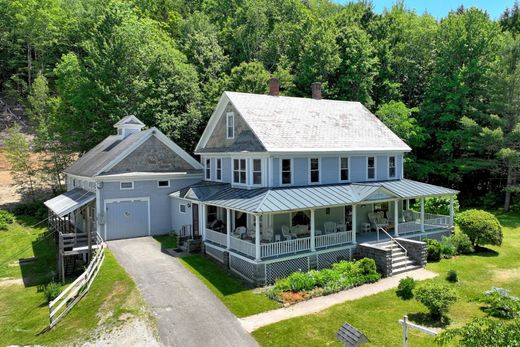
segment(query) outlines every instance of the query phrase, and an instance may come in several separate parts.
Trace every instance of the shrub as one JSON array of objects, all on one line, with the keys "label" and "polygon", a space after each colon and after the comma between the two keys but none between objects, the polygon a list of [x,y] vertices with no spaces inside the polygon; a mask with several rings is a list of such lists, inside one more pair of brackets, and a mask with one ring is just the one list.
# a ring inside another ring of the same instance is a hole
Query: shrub
[{"label": "shrub", "polygon": [[456,271],[451,269],[447,272],[447,275],[446,280],[453,283],[458,282],[458,275]]},{"label": "shrub", "polygon": [[451,237],[443,237],[441,242],[439,243],[440,245],[440,256],[443,258],[450,258],[454,255],[456,254],[456,247],[452,244]]},{"label": "shrub", "polygon": [[502,233],[502,228],[497,218],[492,214],[482,210],[472,209],[462,212],[457,216],[456,221],[462,232],[468,236],[474,246],[479,245],[484,245],[488,244],[493,245],[501,245],[503,236]]},{"label": "shrub", "polygon": [[463,327],[446,330],[439,335],[435,339],[438,344],[443,345],[455,340],[458,346],[484,347],[495,346],[518,346],[520,339],[520,320],[514,320],[510,322],[487,318],[478,318],[471,321]]},{"label": "shrub", "polygon": [[59,283],[53,282],[51,282],[44,286],[43,292],[47,300],[48,303],[58,297],[61,292],[61,287]]},{"label": "shrub", "polygon": [[474,252],[474,249],[470,239],[469,239],[468,235],[460,232],[457,232],[450,237],[451,239],[451,244],[455,247],[457,255],[458,254],[469,254]]},{"label": "shrub", "polygon": [[396,291],[396,295],[403,300],[408,300],[413,298],[413,291],[416,285],[416,281],[411,277],[406,277],[402,279],[401,279],[399,283],[398,287]]},{"label": "shrub", "polygon": [[308,275],[308,273],[299,272],[295,272],[288,276],[287,279],[289,283],[290,290],[295,291],[304,291],[313,289],[316,285],[316,281],[313,277]]},{"label": "shrub", "polygon": [[316,278],[316,285],[320,287],[326,287],[328,284],[333,283],[339,283],[340,281],[340,274],[337,272],[331,269],[325,269],[318,271],[318,274]]},{"label": "shrub", "polygon": [[45,219],[48,213],[47,209],[43,203],[43,201],[32,201],[30,202],[25,202],[17,204],[14,208],[13,211],[15,215],[24,215],[31,216],[35,217],[39,219]]},{"label": "shrub", "polygon": [[430,261],[439,261],[441,258],[441,245],[439,241],[431,239],[427,239],[426,241],[427,247],[427,260]]},{"label": "shrub", "polygon": [[514,318],[519,317],[520,313],[520,299],[516,297],[509,295],[509,290],[501,288],[493,288],[485,293],[480,300],[480,301],[488,305],[486,312],[492,316],[502,318]]},{"label": "shrub", "polygon": [[288,291],[291,290],[291,287],[288,279],[286,278],[277,279],[274,285],[274,290],[280,292]]},{"label": "shrub", "polygon": [[8,211],[4,210],[0,210],[0,230],[7,230],[8,225],[13,224],[15,220],[15,218],[13,214]]},{"label": "shrub", "polygon": [[349,261],[348,261],[343,260],[332,264],[332,270],[333,270],[339,274],[348,274],[352,272],[354,267],[354,263]]},{"label": "shrub", "polygon": [[374,259],[373,259],[366,257],[355,262],[356,272],[362,275],[369,275],[377,273],[377,268]]},{"label": "shrub", "polygon": [[444,284],[429,282],[415,289],[413,293],[417,301],[426,306],[429,311],[432,318],[439,319],[443,317],[453,303],[457,300],[457,296],[454,290],[450,287]]}]

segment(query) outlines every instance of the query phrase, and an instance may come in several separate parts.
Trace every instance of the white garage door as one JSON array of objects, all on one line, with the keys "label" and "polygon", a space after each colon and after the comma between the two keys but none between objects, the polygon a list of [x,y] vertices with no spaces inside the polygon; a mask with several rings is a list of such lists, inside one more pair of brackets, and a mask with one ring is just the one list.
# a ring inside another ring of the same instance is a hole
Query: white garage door
[{"label": "white garage door", "polygon": [[106,201],[106,209],[105,213],[106,217],[106,234],[107,240],[121,239],[148,236],[149,234],[149,198],[135,198],[133,199],[109,200]]}]

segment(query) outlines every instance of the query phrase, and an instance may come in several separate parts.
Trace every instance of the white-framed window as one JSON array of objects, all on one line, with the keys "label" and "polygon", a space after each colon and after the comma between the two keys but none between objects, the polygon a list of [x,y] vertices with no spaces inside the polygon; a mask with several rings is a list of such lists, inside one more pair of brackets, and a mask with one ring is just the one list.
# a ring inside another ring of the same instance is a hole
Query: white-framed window
[{"label": "white-framed window", "polygon": [[247,174],[246,159],[234,159],[233,162],[233,183],[240,184],[247,184]]},{"label": "white-framed window", "polygon": [[284,185],[290,185],[292,182],[292,160],[290,159],[281,159],[281,184]]},{"label": "white-framed window", "polygon": [[72,179],[72,186],[75,187],[76,187],[76,179]]},{"label": "white-framed window", "polygon": [[262,183],[262,160],[260,159],[252,159],[252,184],[255,185],[261,185]]},{"label": "white-framed window", "polygon": [[226,115],[226,135],[227,139],[233,139],[235,135],[234,119],[234,112],[228,112]]},{"label": "white-framed window", "polygon": [[211,159],[209,158],[208,157],[205,161],[205,178],[206,180],[210,180],[211,178]]},{"label": "white-framed window", "polygon": [[319,183],[320,181],[320,159],[318,158],[310,158],[309,161],[309,179],[310,183]]},{"label": "white-framed window", "polygon": [[187,211],[187,205],[185,204],[180,204],[179,207],[179,212],[185,214]]},{"label": "white-framed window", "polygon": [[396,176],[396,157],[394,156],[389,156],[388,159],[388,169],[389,169],[388,173],[388,177],[391,178],[395,178]]},{"label": "white-framed window", "polygon": [[216,180],[221,181],[222,179],[222,160],[221,158],[217,158],[216,161]]},{"label": "white-framed window", "polygon": [[134,189],[134,182],[132,181],[126,181],[124,182],[120,182],[120,190],[130,190]]},{"label": "white-framed window", "polygon": [[367,157],[367,180],[374,180],[375,178],[375,171],[376,173],[375,165],[376,165],[375,161],[375,157],[371,156]]},{"label": "white-framed window", "polygon": [[170,187],[170,181],[168,180],[158,180],[157,183],[158,188],[166,188]]},{"label": "white-framed window", "polygon": [[340,157],[339,161],[340,173],[340,181],[350,181],[350,173],[349,169],[350,165],[350,158],[348,157]]}]

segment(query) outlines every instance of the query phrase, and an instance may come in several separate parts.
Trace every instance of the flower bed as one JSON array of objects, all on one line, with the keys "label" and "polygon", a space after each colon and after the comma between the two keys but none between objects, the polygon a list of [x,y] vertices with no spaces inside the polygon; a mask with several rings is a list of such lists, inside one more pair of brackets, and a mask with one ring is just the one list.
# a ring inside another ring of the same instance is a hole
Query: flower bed
[{"label": "flower bed", "polygon": [[330,269],[314,270],[306,272],[296,272],[285,278],[278,279],[272,288],[267,293],[269,297],[280,302],[288,304],[308,299],[313,297],[326,295],[365,284],[375,282],[379,280],[381,276],[376,270],[376,265],[374,260],[370,258],[364,258],[357,261],[342,261],[333,264]]}]

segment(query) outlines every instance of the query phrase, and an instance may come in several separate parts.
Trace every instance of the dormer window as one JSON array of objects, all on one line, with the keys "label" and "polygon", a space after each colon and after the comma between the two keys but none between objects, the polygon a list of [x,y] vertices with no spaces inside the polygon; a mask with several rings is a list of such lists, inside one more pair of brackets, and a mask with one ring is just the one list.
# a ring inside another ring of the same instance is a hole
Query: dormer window
[{"label": "dormer window", "polygon": [[211,178],[211,161],[208,157],[205,162],[205,176],[206,180],[210,180]]},{"label": "dormer window", "polygon": [[367,180],[371,180],[375,179],[375,157],[371,156],[373,157],[367,157]]},{"label": "dormer window", "polygon": [[226,115],[226,125],[227,135],[227,139],[233,139],[235,135],[234,132],[234,112],[228,112]]},{"label": "dormer window", "polygon": [[391,178],[395,178],[396,176],[396,157],[394,156],[389,156],[388,159],[388,164],[389,162],[388,169],[389,167],[388,177]]}]

